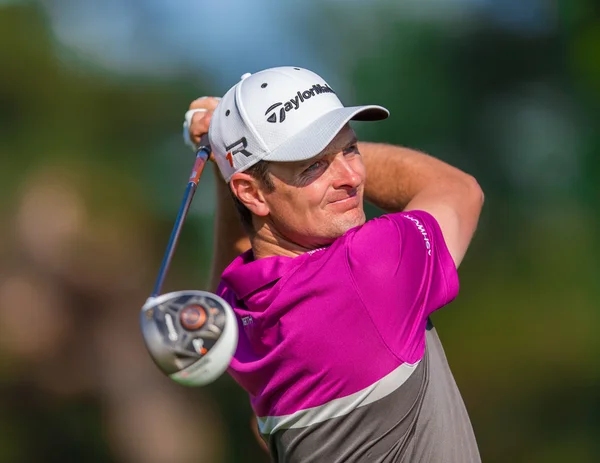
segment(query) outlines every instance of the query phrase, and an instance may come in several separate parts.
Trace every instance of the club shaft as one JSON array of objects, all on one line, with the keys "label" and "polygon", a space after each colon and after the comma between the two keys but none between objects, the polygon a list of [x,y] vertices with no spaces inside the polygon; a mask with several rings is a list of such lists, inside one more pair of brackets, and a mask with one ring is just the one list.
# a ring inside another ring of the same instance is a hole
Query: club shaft
[{"label": "club shaft", "polygon": [[182,228],[186,218],[202,172],[210,155],[210,147],[208,145],[199,147],[197,152],[194,167],[190,176],[184,195],[163,259],[151,297],[155,297],[159,295],[168,271],[179,239]]}]

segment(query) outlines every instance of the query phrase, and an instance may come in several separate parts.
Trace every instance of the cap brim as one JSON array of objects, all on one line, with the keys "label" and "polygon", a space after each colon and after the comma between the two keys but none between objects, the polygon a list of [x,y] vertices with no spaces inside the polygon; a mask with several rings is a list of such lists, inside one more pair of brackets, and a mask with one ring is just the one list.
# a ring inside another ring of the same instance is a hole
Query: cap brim
[{"label": "cap brim", "polygon": [[368,106],[344,107],[335,109],[322,116],[310,124],[302,131],[285,141],[263,158],[267,161],[289,162],[306,160],[315,156],[325,149],[338,133],[350,120],[365,121],[374,121],[386,119],[389,115],[389,111],[381,106],[370,105]]}]

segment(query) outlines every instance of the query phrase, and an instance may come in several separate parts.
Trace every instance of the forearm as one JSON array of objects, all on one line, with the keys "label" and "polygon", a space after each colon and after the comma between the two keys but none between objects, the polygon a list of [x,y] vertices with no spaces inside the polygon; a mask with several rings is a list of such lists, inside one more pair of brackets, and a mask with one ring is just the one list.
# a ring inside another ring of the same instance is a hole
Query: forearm
[{"label": "forearm", "polygon": [[216,178],[216,207],[214,227],[214,253],[211,268],[210,287],[210,291],[216,291],[218,285],[223,271],[237,256],[250,248],[250,242],[243,228],[229,191],[229,187],[223,180],[215,164],[213,165]]},{"label": "forearm", "polygon": [[419,194],[436,194],[440,195],[451,194],[464,183],[468,183],[470,178],[467,174],[439,160],[425,154],[406,148],[386,144],[362,142],[358,145],[365,164],[367,176],[365,187],[365,199],[387,212],[395,212],[404,210],[409,203]]}]

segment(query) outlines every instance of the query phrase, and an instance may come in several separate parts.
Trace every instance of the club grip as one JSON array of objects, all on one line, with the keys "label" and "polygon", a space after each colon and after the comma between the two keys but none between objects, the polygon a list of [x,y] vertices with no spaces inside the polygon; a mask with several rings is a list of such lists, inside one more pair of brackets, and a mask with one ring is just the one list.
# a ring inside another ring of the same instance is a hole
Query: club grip
[{"label": "club grip", "polygon": [[198,150],[207,148],[209,151],[210,152],[211,151],[208,133],[205,133],[205,134],[201,136],[200,141],[198,146]]},{"label": "club grip", "polygon": [[195,163],[189,179],[189,183],[190,182],[197,186],[201,175],[207,161],[210,156],[211,150],[208,139],[208,135],[206,134],[201,137],[199,148],[197,149]]}]

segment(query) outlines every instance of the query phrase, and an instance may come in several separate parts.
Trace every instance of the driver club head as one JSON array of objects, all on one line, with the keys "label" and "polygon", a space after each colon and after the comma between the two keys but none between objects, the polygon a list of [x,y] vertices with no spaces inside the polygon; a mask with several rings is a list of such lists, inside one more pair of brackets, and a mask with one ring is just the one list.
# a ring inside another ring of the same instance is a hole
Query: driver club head
[{"label": "driver club head", "polygon": [[226,370],[236,349],[238,337],[238,325],[234,312],[228,303],[213,293],[197,290],[186,290],[168,293],[149,298],[142,308],[140,316],[141,329],[147,349],[159,369],[176,382],[188,386],[201,386],[213,382]]}]

